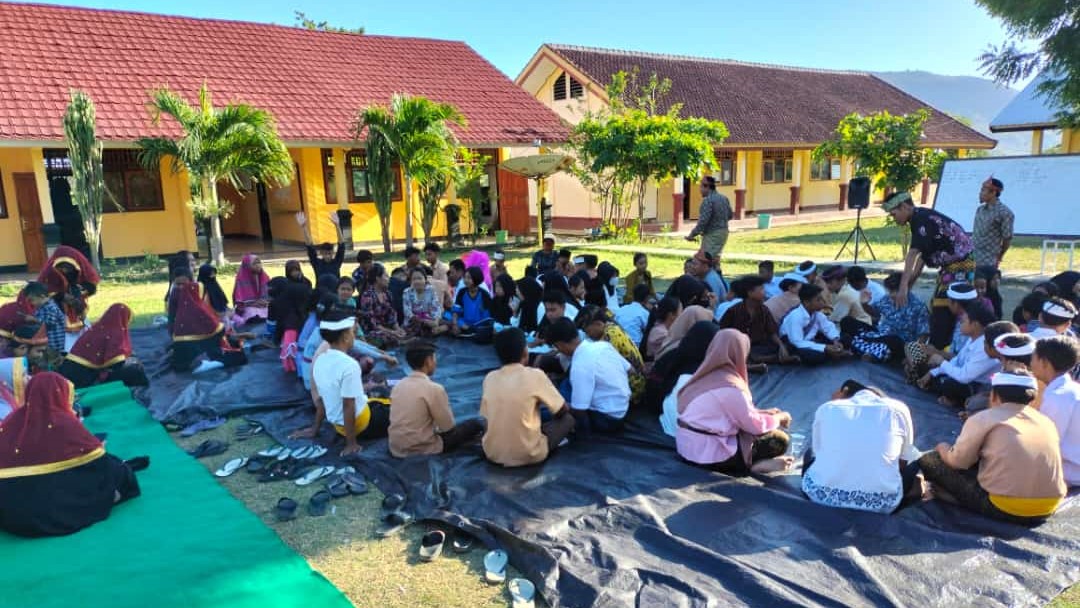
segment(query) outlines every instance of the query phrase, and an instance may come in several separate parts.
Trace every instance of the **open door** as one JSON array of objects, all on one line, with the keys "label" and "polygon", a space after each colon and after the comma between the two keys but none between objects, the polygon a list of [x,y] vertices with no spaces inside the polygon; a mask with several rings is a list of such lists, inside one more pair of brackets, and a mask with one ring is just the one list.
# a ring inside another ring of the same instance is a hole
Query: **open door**
[{"label": "open door", "polygon": [[529,204],[529,189],[528,178],[499,168],[497,176],[497,181],[499,213],[499,222],[501,229],[505,230],[514,235],[527,235],[529,231],[529,217],[530,213]]}]

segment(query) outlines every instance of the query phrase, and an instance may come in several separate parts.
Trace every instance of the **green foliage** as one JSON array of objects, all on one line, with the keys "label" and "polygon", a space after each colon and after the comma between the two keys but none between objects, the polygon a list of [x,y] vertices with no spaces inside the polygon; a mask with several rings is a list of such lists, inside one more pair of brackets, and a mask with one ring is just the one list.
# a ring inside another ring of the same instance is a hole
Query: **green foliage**
[{"label": "green foliage", "polygon": [[723,123],[700,118],[680,118],[673,111],[663,115],[651,115],[642,109],[628,109],[606,117],[590,116],[575,126],[574,134],[580,162],[585,162],[588,170],[597,174],[610,170],[611,178],[617,184],[632,184],[636,189],[638,223],[644,222],[644,196],[649,180],[664,181],[678,175],[696,176],[702,168],[715,166],[714,148],[728,136],[728,130]]},{"label": "green foliage", "polygon": [[469,201],[469,213],[473,229],[472,238],[474,245],[480,233],[482,218],[482,204],[483,200],[482,179],[486,174],[486,165],[492,158],[462,147],[459,151],[458,161],[453,167],[452,178],[458,198]]},{"label": "green foliage", "polygon": [[893,115],[885,110],[868,116],[852,113],[840,120],[831,140],[824,142],[813,151],[813,159],[844,156],[853,159],[855,164],[855,175],[873,178],[880,175],[875,185],[879,189],[893,188],[899,191],[910,191],[939,163],[936,157],[930,163],[920,146],[923,133],[923,125],[929,117],[929,112],[924,109],[905,115]]},{"label": "green foliage", "polygon": [[79,212],[83,225],[83,232],[90,250],[92,262],[97,269],[101,267],[99,256],[101,227],[104,203],[106,196],[115,205],[104,183],[102,160],[102,143],[96,139],[96,111],[93,101],[85,92],[76,90],[71,92],[71,100],[62,119],[72,170],[70,180],[72,202]]},{"label": "green foliage", "polygon": [[209,90],[204,82],[199,92],[199,104],[193,107],[177,93],[163,87],[151,92],[150,112],[154,123],[159,123],[163,115],[169,116],[179,124],[184,134],[176,140],[165,138],[141,138],[136,143],[141,149],[139,160],[148,170],[157,171],[164,159],[169,159],[173,173],[187,171],[191,196],[189,205],[195,213],[211,219],[211,258],[219,265],[225,262],[221,233],[220,218],[231,212],[231,205],[219,201],[217,185],[225,180],[239,191],[249,179],[275,185],[288,185],[295,175],[295,165],[286,147],[278,136],[272,115],[268,111],[245,104],[230,104],[222,108],[214,108]]},{"label": "green foliage", "polygon": [[[357,140],[365,136],[370,144],[373,136],[385,150],[402,168],[405,179],[405,193],[408,201],[406,219],[406,246],[412,246],[412,181],[417,178],[422,184],[425,177],[437,174],[445,169],[448,157],[451,163],[457,148],[457,140],[449,126],[451,122],[463,127],[467,124],[466,119],[455,106],[430,100],[426,97],[394,94],[387,109],[372,105],[361,109],[353,126]],[[384,231],[384,247],[388,242],[388,236]]]},{"label": "green foliage", "polygon": [[984,71],[999,83],[1010,84],[1027,78],[1041,70],[1045,79],[1038,90],[1060,107],[1057,117],[1062,127],[1080,127],[1080,4],[1074,0],[975,0],[993,16],[1002,20],[1010,33],[1010,40],[1000,45],[992,45],[979,57]]},{"label": "green foliage", "polygon": [[[643,84],[639,79],[641,70],[635,65],[629,72],[622,70],[615,73],[606,88],[606,93],[609,100],[609,111],[613,114],[618,114],[633,109],[642,110],[651,115],[661,114],[660,108],[666,98],[670,93],[672,86],[672,81],[668,78],[660,78],[656,72],[651,73],[648,79]],[[675,102],[663,113],[675,116],[680,114],[683,104]]]},{"label": "green foliage", "polygon": [[307,17],[305,13],[298,10],[294,10],[294,21],[296,26],[313,31],[321,31],[337,33],[354,34],[361,35],[365,33],[365,28],[361,27],[353,28],[348,28],[330,25],[327,21],[321,21],[317,22]]}]

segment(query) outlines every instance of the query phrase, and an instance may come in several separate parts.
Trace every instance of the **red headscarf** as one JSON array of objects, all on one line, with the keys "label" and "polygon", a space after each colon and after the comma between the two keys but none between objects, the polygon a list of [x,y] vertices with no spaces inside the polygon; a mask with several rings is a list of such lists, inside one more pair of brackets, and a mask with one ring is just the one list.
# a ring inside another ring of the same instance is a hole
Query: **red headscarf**
[{"label": "red headscarf", "polygon": [[15,301],[0,306],[0,338],[8,339],[12,338],[16,329],[26,321],[23,315],[33,315],[34,310],[24,295],[20,293]]},{"label": "red headscarf", "polygon": [[750,351],[750,341],[748,336],[734,329],[722,329],[713,337],[703,361],[689,381],[678,394],[678,412],[683,413],[692,401],[699,396],[711,390],[724,387],[735,388],[749,395],[748,371],[746,362]]},{"label": "red headscarf", "polygon": [[78,271],[77,283],[90,283],[96,285],[100,282],[100,277],[97,271],[86,257],[78,250],[69,246],[63,245],[58,247],[49,259],[45,267],[41,272],[37,280],[47,286],[50,294],[65,293],[69,286],[66,276],[55,267],[59,264],[65,262],[72,265]]},{"label": "red headscarf", "polygon": [[256,300],[269,298],[268,291],[269,277],[265,271],[255,272],[251,265],[259,258],[255,255],[248,253],[242,259],[241,266],[236,276],[233,294],[233,301],[235,305]]},{"label": "red headscarf", "polygon": [[128,327],[132,316],[132,311],[126,304],[116,303],[111,306],[98,321],[91,326],[74,344],[66,359],[90,369],[103,369],[124,361],[132,353],[132,349]]},{"label": "red headscarf", "polygon": [[174,287],[174,296],[176,300],[176,313],[173,325],[173,341],[198,341],[212,337],[223,331],[224,327],[218,316],[200,296],[198,283],[190,283]]},{"label": "red headscarf", "polygon": [[49,474],[74,468],[100,458],[105,452],[102,443],[85,428],[73,411],[73,389],[71,383],[57,372],[43,372],[34,376],[27,385],[25,405],[13,411],[0,425],[0,479]]}]

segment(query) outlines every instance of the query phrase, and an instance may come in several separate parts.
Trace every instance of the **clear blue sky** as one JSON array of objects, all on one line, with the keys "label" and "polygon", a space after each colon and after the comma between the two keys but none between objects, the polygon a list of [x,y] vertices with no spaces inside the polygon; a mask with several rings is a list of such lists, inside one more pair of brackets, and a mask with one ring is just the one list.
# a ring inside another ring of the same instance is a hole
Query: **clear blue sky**
[{"label": "clear blue sky", "polygon": [[680,0],[665,2],[633,0],[460,1],[440,0],[385,1],[263,0],[258,2],[201,0],[171,3],[149,0],[64,0],[55,4],[179,14],[190,16],[292,24],[294,9],[303,9],[311,19],[349,27],[364,26],[368,33],[464,40],[509,76],[515,77],[538,47],[545,42],[703,56],[809,67],[877,71],[923,70],[952,75],[980,75],[976,58],[988,44],[1003,41],[1004,29],[971,0],[774,0],[770,2]]}]

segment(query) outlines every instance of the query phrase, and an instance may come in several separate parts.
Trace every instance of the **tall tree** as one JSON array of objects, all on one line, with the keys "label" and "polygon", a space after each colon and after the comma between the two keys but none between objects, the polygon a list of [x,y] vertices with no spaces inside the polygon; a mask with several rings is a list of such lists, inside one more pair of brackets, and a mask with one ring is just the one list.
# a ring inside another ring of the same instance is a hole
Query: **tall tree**
[{"label": "tall tree", "polygon": [[395,157],[390,143],[385,134],[393,122],[393,118],[385,107],[368,107],[361,112],[360,122],[369,126],[366,133],[365,154],[368,182],[379,219],[384,250],[385,254],[391,252],[391,237],[392,197],[397,176],[394,170]]},{"label": "tall tree", "polygon": [[884,111],[866,116],[855,113],[850,114],[841,119],[831,139],[820,144],[813,152],[813,158],[844,157],[852,159],[855,165],[855,175],[876,179],[875,187],[879,189],[893,188],[899,191],[909,191],[925,177],[929,168],[926,158],[926,152],[920,148],[923,132],[923,126],[929,117],[928,110],[922,109],[906,115],[894,115]]},{"label": "tall tree", "polygon": [[72,172],[70,180],[72,202],[78,210],[83,224],[83,232],[90,250],[91,261],[95,267],[100,269],[100,239],[104,202],[108,192],[104,182],[102,159],[102,144],[96,137],[96,113],[93,101],[85,92],[76,90],[71,92],[71,100],[62,119]]},{"label": "tall tree", "polygon": [[1009,84],[1024,79],[1041,70],[1044,78],[1038,89],[1060,107],[1057,117],[1063,127],[1080,127],[1080,3],[1075,0],[975,0],[993,16],[1001,19],[1008,29],[1010,40],[1000,45],[991,45],[980,57],[984,71],[1000,83]]},{"label": "tall tree", "polygon": [[469,201],[469,210],[472,227],[472,239],[474,246],[480,234],[480,227],[482,223],[483,210],[482,205],[483,194],[481,181],[486,172],[486,165],[492,158],[467,149],[462,149],[452,175],[455,191],[458,198]]},{"label": "tall tree", "polygon": [[140,161],[148,170],[157,170],[165,159],[169,158],[174,174],[184,170],[188,173],[190,193],[189,206],[197,218],[211,220],[211,256],[216,264],[225,264],[221,227],[221,219],[232,214],[233,206],[218,196],[217,184],[224,180],[239,190],[248,179],[275,185],[289,185],[295,174],[294,162],[278,135],[272,115],[268,111],[245,104],[230,104],[222,108],[214,108],[208,87],[204,84],[199,90],[199,106],[192,106],[177,93],[165,88],[152,91],[150,107],[153,123],[158,124],[163,114],[174,119],[184,134],[177,139],[162,138],[142,138],[135,143],[141,148]]},{"label": "tall tree", "polygon": [[414,178],[438,162],[448,151],[456,148],[456,140],[450,128],[451,123],[464,127],[468,124],[465,118],[455,106],[430,100],[426,97],[395,94],[392,98],[389,107],[380,112],[379,106],[371,106],[361,109],[353,129],[358,140],[365,134],[369,141],[373,135],[384,144],[393,157],[400,165],[404,174],[406,203],[405,230],[406,246],[413,246]]}]

